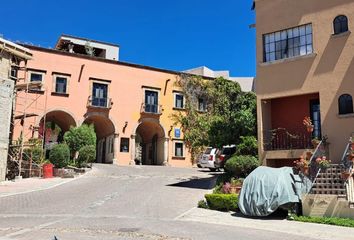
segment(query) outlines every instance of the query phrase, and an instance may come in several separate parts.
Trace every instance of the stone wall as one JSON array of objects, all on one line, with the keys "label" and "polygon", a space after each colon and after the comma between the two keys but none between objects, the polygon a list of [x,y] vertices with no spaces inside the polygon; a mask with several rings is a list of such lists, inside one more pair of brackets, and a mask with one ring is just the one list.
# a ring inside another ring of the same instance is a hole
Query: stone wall
[{"label": "stone wall", "polygon": [[8,149],[9,141],[9,133],[11,121],[12,101],[13,91],[14,85],[14,81],[8,79],[9,75],[9,70],[10,66],[8,56],[2,55],[0,58],[0,181],[5,180]]}]

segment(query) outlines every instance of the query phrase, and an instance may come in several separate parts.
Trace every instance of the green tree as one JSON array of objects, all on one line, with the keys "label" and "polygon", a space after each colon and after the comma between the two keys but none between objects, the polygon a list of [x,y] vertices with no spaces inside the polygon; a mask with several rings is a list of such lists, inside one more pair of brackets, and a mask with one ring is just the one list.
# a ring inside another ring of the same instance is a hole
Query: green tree
[{"label": "green tree", "polygon": [[[184,134],[184,139],[193,156],[199,153],[204,146],[208,146],[221,147],[228,144],[239,144],[241,136],[256,136],[256,98],[254,93],[245,93],[241,91],[240,85],[236,82],[230,81],[223,78],[219,78],[212,80],[206,80],[196,76],[186,74],[179,77],[175,84],[182,89],[186,100],[185,111],[173,114],[172,117],[175,121],[175,124],[180,126]],[[207,107],[207,112],[198,112],[198,99],[205,99]]]},{"label": "green tree", "polygon": [[64,135],[64,140],[69,147],[70,148],[71,156],[73,156],[84,146],[91,145],[96,146],[96,134],[94,128],[94,127],[95,126],[91,125],[84,124],[78,127],[71,127],[69,131],[67,131]]}]

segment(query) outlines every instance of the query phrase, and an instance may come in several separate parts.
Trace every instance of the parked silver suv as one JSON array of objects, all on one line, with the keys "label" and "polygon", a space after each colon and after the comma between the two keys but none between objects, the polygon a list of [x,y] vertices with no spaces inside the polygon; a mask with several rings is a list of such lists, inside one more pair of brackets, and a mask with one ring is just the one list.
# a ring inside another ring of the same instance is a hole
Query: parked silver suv
[{"label": "parked silver suv", "polygon": [[214,163],[214,167],[218,169],[219,168],[224,168],[224,166],[227,160],[234,154],[235,154],[236,150],[236,145],[226,145],[228,146],[224,146],[221,151],[219,151],[216,157],[216,159]]},{"label": "parked silver suv", "polygon": [[218,150],[217,148],[208,147],[204,152],[200,158],[198,165],[199,165],[203,168],[208,168],[212,171],[216,171],[217,169],[214,164]]}]

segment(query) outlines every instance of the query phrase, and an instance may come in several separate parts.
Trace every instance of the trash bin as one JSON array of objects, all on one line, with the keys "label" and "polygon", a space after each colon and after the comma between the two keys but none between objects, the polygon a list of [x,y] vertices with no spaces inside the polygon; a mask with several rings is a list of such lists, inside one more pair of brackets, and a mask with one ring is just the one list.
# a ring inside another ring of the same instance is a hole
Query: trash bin
[{"label": "trash bin", "polygon": [[43,168],[43,178],[52,178],[53,176],[53,164],[49,163],[45,163],[47,164],[44,164],[42,168]]}]

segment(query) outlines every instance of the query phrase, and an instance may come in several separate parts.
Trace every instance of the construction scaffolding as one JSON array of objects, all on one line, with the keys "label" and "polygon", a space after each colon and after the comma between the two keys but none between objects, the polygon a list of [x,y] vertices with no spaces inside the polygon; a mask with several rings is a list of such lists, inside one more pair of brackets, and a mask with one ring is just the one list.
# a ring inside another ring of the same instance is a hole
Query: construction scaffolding
[{"label": "construction scaffolding", "polygon": [[[7,178],[10,179],[17,177],[24,177],[41,176],[42,173],[40,164],[32,161],[32,151],[26,151],[26,149],[32,149],[39,146],[43,149],[45,144],[44,138],[46,119],[47,97],[47,92],[41,81],[31,81],[31,79],[27,77],[28,72],[27,65],[27,60],[24,60],[21,67],[21,61],[15,58],[11,65],[11,78],[16,82],[13,97],[13,107],[10,134],[10,143],[8,157],[8,174]],[[15,137],[15,131],[20,129],[20,132]],[[40,126],[42,123],[42,134],[40,131]],[[43,116],[43,119],[36,119]]]}]

